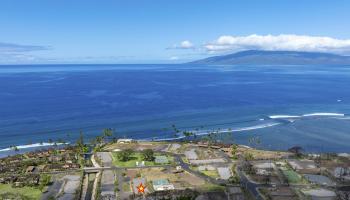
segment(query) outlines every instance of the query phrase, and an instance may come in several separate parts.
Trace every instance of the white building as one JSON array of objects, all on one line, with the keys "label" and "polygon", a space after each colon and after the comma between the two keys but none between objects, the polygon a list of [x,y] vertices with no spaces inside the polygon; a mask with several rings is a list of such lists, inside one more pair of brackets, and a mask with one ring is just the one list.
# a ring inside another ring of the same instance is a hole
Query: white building
[{"label": "white building", "polygon": [[118,138],[117,143],[122,144],[127,144],[137,142],[135,140],[131,139],[119,139]]}]

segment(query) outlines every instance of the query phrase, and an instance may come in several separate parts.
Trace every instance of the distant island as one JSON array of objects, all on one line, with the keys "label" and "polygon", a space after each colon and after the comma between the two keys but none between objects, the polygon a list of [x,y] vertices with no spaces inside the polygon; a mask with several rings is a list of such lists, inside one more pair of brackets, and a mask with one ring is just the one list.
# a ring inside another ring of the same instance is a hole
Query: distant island
[{"label": "distant island", "polygon": [[346,56],[329,53],[311,52],[287,51],[274,51],[252,50],[248,50],[231,54],[219,56],[215,56],[191,62],[188,64],[207,64],[230,65],[238,64],[253,65],[350,65],[350,56]]}]

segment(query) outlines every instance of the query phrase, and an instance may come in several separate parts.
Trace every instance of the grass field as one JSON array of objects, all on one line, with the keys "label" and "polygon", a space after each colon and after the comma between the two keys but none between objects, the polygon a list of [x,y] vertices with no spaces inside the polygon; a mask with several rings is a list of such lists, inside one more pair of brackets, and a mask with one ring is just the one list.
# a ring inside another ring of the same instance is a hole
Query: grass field
[{"label": "grass field", "polygon": [[289,183],[305,183],[305,182],[300,175],[295,172],[292,170],[282,170],[284,175],[287,177]]},{"label": "grass field", "polygon": [[[142,155],[140,152],[136,152],[131,156],[130,160],[123,162],[125,161],[119,161],[117,158],[117,152],[114,152],[112,153],[113,157],[113,164],[120,167],[134,167],[136,166],[136,162],[137,160],[140,164],[142,161]],[[155,166],[160,165],[152,161],[145,161],[145,166]],[[169,164],[173,162],[173,157],[167,156],[169,163]],[[155,156],[159,155],[160,154],[155,154]]]},{"label": "grass field", "polygon": [[200,172],[204,174],[207,176],[215,178],[218,178],[219,176],[218,172],[215,170],[207,171],[209,170],[205,170]]},{"label": "grass field", "polygon": [[225,189],[225,187],[223,186],[213,184],[209,183],[207,183],[205,184],[200,186],[199,189],[205,191],[224,191]]},{"label": "grass field", "polygon": [[9,185],[10,184],[0,184],[0,199],[3,199],[4,194],[9,194],[17,196],[23,196],[29,199],[31,199],[35,200],[40,199],[42,193],[41,192],[39,189],[32,187],[13,188]]}]

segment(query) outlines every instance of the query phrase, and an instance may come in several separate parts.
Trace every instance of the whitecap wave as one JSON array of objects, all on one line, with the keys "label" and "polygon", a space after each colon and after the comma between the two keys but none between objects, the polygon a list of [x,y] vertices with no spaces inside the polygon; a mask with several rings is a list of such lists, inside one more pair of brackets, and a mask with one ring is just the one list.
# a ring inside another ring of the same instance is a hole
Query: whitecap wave
[{"label": "whitecap wave", "polygon": [[268,117],[271,119],[293,119],[305,117],[344,117],[345,115],[346,114],[338,113],[329,113],[323,112],[320,112],[316,113],[312,113],[300,115],[272,115]]},{"label": "whitecap wave", "polygon": [[[253,126],[245,127],[234,129],[225,129],[214,131],[207,130],[205,131],[193,131],[193,133],[197,136],[201,136],[208,135],[212,133],[218,134],[225,133],[239,132],[253,130],[259,129],[266,128],[282,124],[277,122],[275,123],[269,123]],[[154,139],[156,138],[140,140],[138,141],[147,141],[151,140],[156,141],[168,141],[182,139],[186,138],[186,136],[185,136],[181,135],[183,136],[168,138],[160,138]]]},{"label": "whitecap wave", "polygon": [[233,130],[231,130],[236,132],[245,131],[259,129],[266,128],[282,124],[280,123],[269,123],[265,124],[259,125],[248,127],[246,127],[238,129]]},{"label": "whitecap wave", "polygon": [[299,118],[302,116],[294,115],[273,115],[268,117],[271,119],[284,119],[295,118]]},{"label": "whitecap wave", "polygon": [[[68,143],[37,143],[33,144],[24,145],[14,146],[18,149],[26,149],[31,148],[44,147],[58,145],[63,145]],[[0,152],[13,151],[14,149],[14,147],[8,147],[10,148],[0,149]]]},{"label": "whitecap wave", "polygon": [[340,117],[344,117],[345,115],[346,114],[338,113],[311,113],[309,114],[305,114],[301,116],[305,117],[320,116],[328,116],[335,117],[333,116]]}]

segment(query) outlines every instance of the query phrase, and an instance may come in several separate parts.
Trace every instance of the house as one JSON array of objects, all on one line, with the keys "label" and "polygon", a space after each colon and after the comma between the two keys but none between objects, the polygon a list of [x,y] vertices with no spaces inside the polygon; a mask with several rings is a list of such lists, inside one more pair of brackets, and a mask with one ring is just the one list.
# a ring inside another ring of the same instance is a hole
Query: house
[{"label": "house", "polygon": [[256,174],[259,175],[266,176],[271,175],[271,172],[265,169],[258,168],[257,170],[256,168]]},{"label": "house", "polygon": [[26,170],[26,173],[31,173],[35,170],[35,166],[28,166]]},{"label": "house", "polygon": [[301,160],[292,159],[288,160],[288,163],[293,169],[298,171],[306,169],[315,169],[317,168],[313,160],[307,160],[305,159]]},{"label": "house", "polygon": [[173,190],[175,189],[173,184],[170,184],[168,180],[166,179],[160,179],[158,180],[154,180],[152,181],[154,190],[157,191]]},{"label": "house", "polygon": [[273,162],[269,161],[257,161],[259,162],[254,162],[253,166],[255,167],[253,168],[260,169],[271,170],[275,168],[275,164]]},{"label": "house", "polygon": [[215,149],[220,149],[222,147],[218,146],[213,146],[215,145],[211,146],[210,147],[210,148]]},{"label": "house", "polygon": [[75,169],[80,167],[80,165],[79,164],[71,163],[67,163],[61,167],[65,168],[63,169]]},{"label": "house", "polygon": [[198,158],[198,156],[195,150],[196,149],[193,149],[189,150],[184,152],[184,153],[187,159],[190,160],[197,160]]},{"label": "house", "polygon": [[147,187],[144,186],[146,186],[146,179],[144,178],[134,178],[132,181],[133,185],[132,183],[133,187],[132,188],[134,193],[137,194],[139,193],[138,190],[139,192],[138,187],[141,185],[145,187],[145,192],[146,194],[148,191]]},{"label": "house", "polygon": [[122,144],[126,144],[135,143],[136,141],[132,139],[119,139],[118,138],[117,143]]},{"label": "house", "polygon": [[49,162],[58,162],[63,160],[62,156],[58,155],[51,155],[48,159]]},{"label": "house", "polygon": [[158,164],[167,164],[169,162],[167,157],[165,156],[155,156],[155,163]]},{"label": "house", "polygon": [[217,170],[219,175],[221,179],[226,180],[227,180],[232,176],[231,171],[228,167],[218,167]]}]

